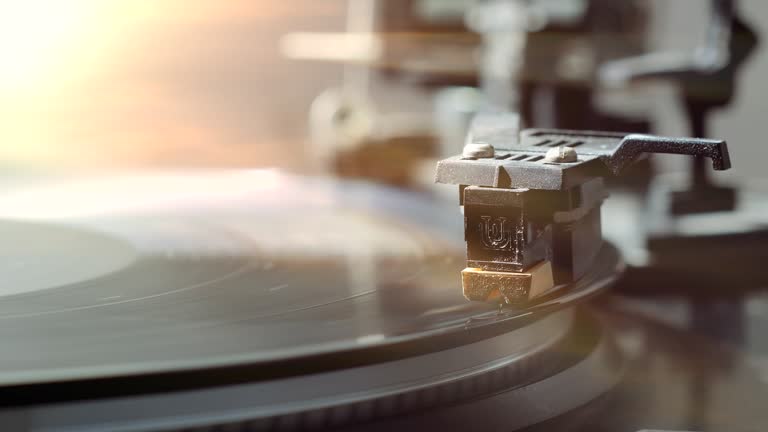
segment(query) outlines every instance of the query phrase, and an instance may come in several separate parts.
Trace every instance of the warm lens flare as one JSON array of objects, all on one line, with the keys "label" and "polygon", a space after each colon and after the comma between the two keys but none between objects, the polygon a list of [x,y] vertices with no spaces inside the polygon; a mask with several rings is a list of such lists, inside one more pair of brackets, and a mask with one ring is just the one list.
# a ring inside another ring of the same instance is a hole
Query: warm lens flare
[{"label": "warm lens flare", "polygon": [[42,80],[66,59],[67,53],[86,32],[89,21],[89,15],[93,13],[100,2],[93,0],[22,0],[0,0],[0,89],[7,91],[18,90],[40,85]]},{"label": "warm lens flare", "polygon": [[[287,144],[285,136],[298,148],[304,133],[294,125],[302,120],[305,108],[319,90],[303,84],[307,67],[283,61],[278,50],[279,37],[294,26],[309,28],[322,18],[334,23],[343,13],[344,2],[235,0],[0,0],[0,166],[16,163],[112,166],[179,165],[269,166],[294,163],[298,158],[283,149]],[[287,88],[303,98],[284,97]],[[285,86],[289,82],[301,82],[302,86]],[[296,107],[284,108],[289,101]]]}]

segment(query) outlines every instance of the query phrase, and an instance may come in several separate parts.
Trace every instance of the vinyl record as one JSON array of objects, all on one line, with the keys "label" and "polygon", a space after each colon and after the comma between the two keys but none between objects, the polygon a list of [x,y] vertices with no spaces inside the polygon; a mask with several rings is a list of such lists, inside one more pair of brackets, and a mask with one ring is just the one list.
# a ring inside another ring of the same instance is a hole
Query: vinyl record
[{"label": "vinyl record", "polygon": [[6,407],[99,398],[139,395],[286,379],[401,361],[478,343],[498,344],[497,338],[519,334],[505,344],[503,355],[488,347],[480,355],[502,358],[536,352],[561,340],[571,327],[574,312],[554,313],[599,291],[615,278],[619,264],[615,250],[606,245],[595,271],[574,286],[521,311],[465,301],[461,293],[459,273],[464,265],[459,209],[419,196],[368,185],[299,178],[268,171],[230,172],[133,174],[85,179],[70,178],[7,190],[0,225],[0,270],[5,278],[0,293],[0,343],[7,348],[0,357],[0,399]]}]

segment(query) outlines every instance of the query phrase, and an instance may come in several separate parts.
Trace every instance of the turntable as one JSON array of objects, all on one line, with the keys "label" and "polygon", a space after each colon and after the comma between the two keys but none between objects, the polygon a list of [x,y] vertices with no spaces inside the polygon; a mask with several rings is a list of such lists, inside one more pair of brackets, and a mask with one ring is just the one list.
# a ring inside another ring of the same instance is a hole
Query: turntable
[{"label": "turntable", "polygon": [[[4,172],[0,183],[0,431],[418,431],[431,430],[619,432],[654,431],[768,431],[768,298],[764,290],[765,194],[719,185],[700,161],[709,157],[715,170],[730,169],[729,146],[708,136],[706,113],[729,105],[736,95],[738,71],[757,47],[758,36],[731,0],[712,0],[707,38],[693,56],[679,55],[670,64],[644,54],[666,5],[601,0],[459,1],[347,1],[347,34],[285,34],[279,46],[290,59],[343,61],[345,83],[293,111],[309,114],[307,163],[322,173],[276,169],[149,169],[82,172],[60,166],[24,179]],[[695,139],[657,135],[659,114],[634,109],[650,97],[640,85],[653,78],[677,85]],[[694,156],[690,184],[677,185],[654,172],[649,152]],[[238,157],[261,149],[221,151],[219,135],[184,124],[181,149],[211,146],[201,157],[222,152],[242,166],[260,166]],[[747,147],[728,133],[736,171]],[[287,159],[302,159],[283,139],[270,150]],[[213,95],[222,73],[217,62],[203,88]],[[263,6],[260,18],[294,9]],[[185,107],[182,122],[201,120]],[[272,94],[285,95],[283,76]],[[310,11],[331,15],[334,5]],[[246,20],[237,2],[237,25]],[[660,208],[661,195],[673,204]]]},{"label": "turntable", "polygon": [[[7,349],[0,360],[0,422],[11,430],[311,430],[349,427],[371,429],[441,427],[515,430],[536,425],[552,431],[556,424],[615,424],[616,418],[591,412],[618,401],[611,395],[632,390],[631,402],[654,414],[664,406],[643,394],[671,377],[662,370],[682,360],[716,353],[716,364],[707,360],[663,385],[685,391],[689,374],[706,386],[727,374],[742,375],[752,402],[737,407],[744,415],[762,417],[758,395],[764,391],[741,358],[639,317],[639,312],[602,300],[588,307],[622,272],[617,250],[606,244],[590,274],[564,291],[524,307],[499,309],[496,305],[464,300],[457,275],[464,265],[460,243],[462,227],[453,207],[383,187],[295,177],[270,170],[126,174],[95,178],[66,178],[7,191],[3,217],[3,288],[0,337]],[[714,388],[712,398],[726,397],[729,390]]]}]

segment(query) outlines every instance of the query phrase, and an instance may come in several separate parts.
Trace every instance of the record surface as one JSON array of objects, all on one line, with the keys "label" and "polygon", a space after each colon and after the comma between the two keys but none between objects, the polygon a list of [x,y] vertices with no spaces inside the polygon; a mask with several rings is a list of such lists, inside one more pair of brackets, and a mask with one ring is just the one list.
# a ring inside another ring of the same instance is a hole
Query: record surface
[{"label": "record surface", "polygon": [[[532,310],[499,312],[494,306],[466,302],[461,294],[459,272],[463,266],[461,217],[456,207],[431,202],[429,198],[361,184],[302,179],[268,171],[124,175],[84,179],[66,179],[6,191],[0,226],[0,271],[4,278],[0,293],[0,343],[7,348],[0,357],[0,394],[15,396],[5,404],[129,393],[163,390],[294,375],[407,357],[497,335],[537,319]],[[565,295],[537,306],[540,311],[580,299],[612,281],[618,261],[612,248],[605,248],[600,270]]]}]

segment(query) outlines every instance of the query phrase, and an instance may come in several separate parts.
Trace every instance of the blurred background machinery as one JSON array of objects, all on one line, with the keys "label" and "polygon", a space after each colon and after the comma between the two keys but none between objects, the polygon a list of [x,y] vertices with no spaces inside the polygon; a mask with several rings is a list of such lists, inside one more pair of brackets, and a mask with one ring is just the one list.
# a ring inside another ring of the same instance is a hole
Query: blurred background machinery
[{"label": "blurred background machinery", "polygon": [[[312,143],[325,167],[342,175],[375,177],[381,170],[392,172],[411,169],[411,179],[406,175],[378,179],[403,185],[417,183],[413,162],[408,163],[406,158],[443,157],[461,150],[469,119],[478,111],[520,111],[525,126],[640,132],[650,132],[650,120],[621,112],[619,108],[603,109],[597,102],[599,66],[608,60],[639,54],[646,48],[648,6],[644,2],[556,1],[504,1],[435,2],[413,1],[377,2],[350,2],[348,32],[335,34],[293,34],[284,39],[283,48],[290,57],[313,60],[343,61],[345,65],[344,86],[325,92],[313,106],[310,123]],[[410,91],[424,94],[428,104],[420,108],[388,94],[404,87]],[[374,102],[384,107],[373,108]]]},{"label": "blurred background machinery", "polygon": [[[691,129],[689,135],[706,136],[706,115],[714,108],[728,105],[735,98],[737,73],[757,45],[757,35],[742,19],[733,1],[717,0],[696,9],[706,9],[710,16],[699,46],[677,54],[652,53],[651,42],[658,33],[659,18],[670,6],[647,1],[609,2],[578,0],[492,0],[453,2],[406,1],[385,2],[363,1],[349,3],[347,33],[296,33],[283,38],[282,49],[289,58],[341,62],[345,72],[342,87],[325,91],[313,105],[310,116],[311,153],[318,169],[344,176],[372,178],[402,186],[424,185],[429,179],[418,168],[422,158],[446,157],[461,150],[469,119],[478,111],[511,111],[520,113],[524,126],[648,133],[658,131],[654,90],[633,83],[667,81],[679,95]],[[734,190],[710,185],[700,160],[693,167],[696,184],[691,193],[676,193],[672,210],[685,212],[717,201],[712,209],[734,208]],[[628,181],[643,188],[650,179],[652,165],[646,160],[636,166]]]}]

